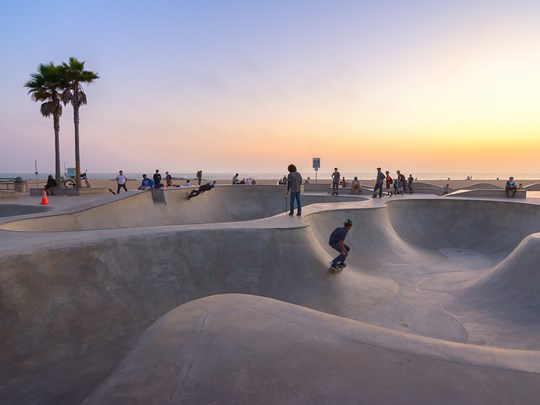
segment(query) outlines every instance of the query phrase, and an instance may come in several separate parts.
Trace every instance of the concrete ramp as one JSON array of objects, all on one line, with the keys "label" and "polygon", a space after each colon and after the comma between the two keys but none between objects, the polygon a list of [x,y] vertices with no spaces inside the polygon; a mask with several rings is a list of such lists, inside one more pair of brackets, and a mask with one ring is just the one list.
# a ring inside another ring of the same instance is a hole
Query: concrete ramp
[{"label": "concrete ramp", "polygon": [[540,333],[540,274],[539,270],[540,252],[540,234],[536,233],[527,237],[501,262],[489,271],[481,273],[463,271],[451,274],[444,274],[427,277],[417,284],[418,289],[426,299],[454,314],[458,320],[467,324],[468,342],[482,345],[503,346],[509,348],[538,350],[540,346],[538,340]]},{"label": "concrete ramp", "polygon": [[258,403],[271,404],[356,403],[379,404],[529,403],[538,393],[537,385],[540,380],[540,353],[506,350],[462,345],[390,331],[359,322],[348,322],[344,319],[277,301],[253,296],[229,295],[209,297],[186,304],[170,312],[158,321],[142,336],[134,350],[121,363],[115,372],[86,399],[85,404],[152,403],[185,404],[238,404]]},{"label": "concrete ramp", "polygon": [[41,205],[37,205],[31,206],[33,205],[13,204],[0,204],[0,217],[4,217],[17,216],[37,213],[41,213],[49,211],[51,209],[47,206]]},{"label": "concrete ramp", "polygon": [[[268,217],[284,212],[288,210],[288,201],[283,187],[275,186],[219,186],[188,201],[187,197],[192,189],[178,188],[162,190],[152,190],[123,196],[116,200],[80,210],[68,210],[59,214],[15,221],[1,225],[0,229],[15,231],[38,232],[56,232],[162,226],[244,221]],[[331,198],[325,195],[302,195],[304,205],[325,201],[366,201],[360,197],[350,197]]]},{"label": "concrete ramp", "polygon": [[[534,403],[540,394],[540,335],[538,277],[540,206],[518,202],[407,196],[389,201],[352,199],[334,204],[330,195],[304,208],[302,217],[285,215],[284,188],[258,186],[232,187],[220,187],[191,200],[186,200],[188,190],[166,190],[157,204],[150,193],[139,193],[107,203],[59,214],[6,221],[0,232],[0,403],[195,403],[359,403],[359,398],[366,403]],[[337,253],[328,246],[328,235],[348,217],[355,223],[345,242],[352,247],[347,268],[339,274],[328,273],[329,262]]]}]

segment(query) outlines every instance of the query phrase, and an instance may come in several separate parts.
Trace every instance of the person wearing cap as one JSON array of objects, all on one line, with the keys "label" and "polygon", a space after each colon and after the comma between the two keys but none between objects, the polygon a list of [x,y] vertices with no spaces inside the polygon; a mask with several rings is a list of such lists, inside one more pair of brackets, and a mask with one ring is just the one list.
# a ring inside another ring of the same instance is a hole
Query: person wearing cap
[{"label": "person wearing cap", "polygon": [[338,170],[338,168],[335,168],[333,173],[331,177],[332,177],[332,195],[338,195],[339,185],[339,184],[341,177],[340,173]]},{"label": "person wearing cap", "polygon": [[330,270],[331,272],[335,272],[343,270],[346,265],[345,261],[350,249],[344,242],[346,237],[348,233],[352,227],[353,223],[349,218],[344,221],[344,226],[336,228],[331,234],[329,240],[329,244],[331,247],[339,252],[338,256],[332,260]]},{"label": "person wearing cap", "polygon": [[515,197],[516,191],[517,189],[516,184],[513,177],[509,177],[509,179],[506,183],[505,187],[506,195],[509,199],[510,197],[510,196],[509,192],[512,191],[512,195],[511,196],[512,198]]}]

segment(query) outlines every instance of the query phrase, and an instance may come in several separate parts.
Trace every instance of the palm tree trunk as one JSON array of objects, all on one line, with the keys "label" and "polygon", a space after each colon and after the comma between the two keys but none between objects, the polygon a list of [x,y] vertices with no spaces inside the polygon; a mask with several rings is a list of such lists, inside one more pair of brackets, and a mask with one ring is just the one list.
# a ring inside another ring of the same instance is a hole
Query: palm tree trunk
[{"label": "palm tree trunk", "polygon": [[76,186],[79,190],[81,187],[81,176],[80,159],[79,136],[79,106],[76,102],[73,106],[74,112],[75,137],[75,158],[76,180]]},{"label": "palm tree trunk", "polygon": [[60,157],[60,143],[59,139],[60,123],[59,125],[60,117],[56,113],[53,117],[53,121],[55,136],[55,179],[59,188],[61,185],[61,178]]}]

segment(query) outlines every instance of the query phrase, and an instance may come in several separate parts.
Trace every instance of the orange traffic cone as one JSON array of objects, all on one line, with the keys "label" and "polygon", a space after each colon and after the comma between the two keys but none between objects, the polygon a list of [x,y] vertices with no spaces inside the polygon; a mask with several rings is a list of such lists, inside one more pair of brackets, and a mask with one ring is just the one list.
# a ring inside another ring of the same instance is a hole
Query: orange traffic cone
[{"label": "orange traffic cone", "polygon": [[43,205],[47,205],[48,204],[48,200],[46,191],[44,190],[42,194],[41,203],[39,204]]}]

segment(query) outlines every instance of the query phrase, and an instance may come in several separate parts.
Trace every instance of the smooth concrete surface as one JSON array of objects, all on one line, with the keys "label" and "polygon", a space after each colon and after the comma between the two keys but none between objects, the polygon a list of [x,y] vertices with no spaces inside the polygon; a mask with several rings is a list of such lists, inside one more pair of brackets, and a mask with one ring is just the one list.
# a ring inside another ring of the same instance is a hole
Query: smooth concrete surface
[{"label": "smooth concrete surface", "polygon": [[7,217],[23,215],[37,213],[46,212],[52,209],[46,205],[35,205],[15,204],[11,203],[11,204],[4,203],[6,204],[0,204],[0,217]]},{"label": "smooth concrete surface", "polygon": [[[105,187],[88,187],[74,188],[70,188],[54,187],[54,195],[65,196],[77,196],[93,194],[106,194],[111,193],[109,189]],[[30,196],[41,196],[44,188],[30,188],[29,192]]]},{"label": "smooth concrete surface", "polygon": [[[54,211],[0,219],[0,403],[78,403],[95,404],[172,403],[176,404],[239,403],[533,403],[540,395],[540,280],[537,264],[540,258],[540,200],[473,199],[407,195],[403,198],[365,199],[349,197],[340,202],[326,196],[304,196],[321,202],[304,207],[302,217],[286,215],[283,189],[276,186],[219,187],[188,202],[180,193],[133,193],[89,199],[77,207],[68,196],[50,199]],[[328,262],[336,253],[327,245],[328,235],[348,217],[355,223],[346,241],[352,247],[346,270],[337,274],[328,273]],[[137,222],[137,214],[155,219]],[[104,227],[111,220],[117,228]]]},{"label": "smooth concrete surface", "polygon": [[507,197],[505,189],[495,188],[491,189],[462,189],[451,193],[446,196],[451,197],[456,197],[479,198],[511,198],[524,199],[527,195],[527,191],[523,189],[517,190],[514,197]]}]

